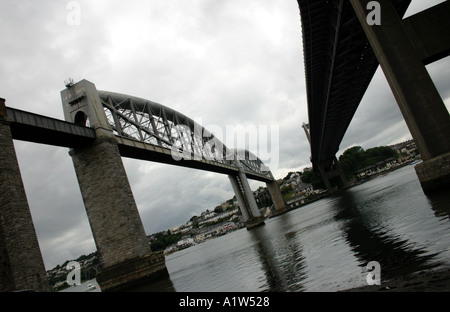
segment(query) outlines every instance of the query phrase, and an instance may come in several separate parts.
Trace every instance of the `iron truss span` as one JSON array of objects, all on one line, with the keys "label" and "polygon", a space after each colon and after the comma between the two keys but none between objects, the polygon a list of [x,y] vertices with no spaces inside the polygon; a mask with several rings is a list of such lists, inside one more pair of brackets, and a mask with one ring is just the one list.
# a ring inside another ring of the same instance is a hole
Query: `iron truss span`
[{"label": "iron truss span", "polygon": [[[322,164],[325,168],[329,167],[338,150],[343,137],[366,90],[379,64],[349,0],[298,0],[302,25],[304,56],[311,144],[311,153],[313,164]],[[400,16],[403,16],[412,0],[392,0]]]},{"label": "iron truss span", "polygon": [[240,150],[230,149],[206,129],[190,118],[164,105],[144,99],[123,94],[98,90],[98,94],[102,103],[105,113],[111,127],[119,141],[122,155],[134,158],[139,158],[228,174],[236,174],[241,167],[249,178],[265,182],[269,182],[274,180],[269,168],[254,154],[246,150]]}]

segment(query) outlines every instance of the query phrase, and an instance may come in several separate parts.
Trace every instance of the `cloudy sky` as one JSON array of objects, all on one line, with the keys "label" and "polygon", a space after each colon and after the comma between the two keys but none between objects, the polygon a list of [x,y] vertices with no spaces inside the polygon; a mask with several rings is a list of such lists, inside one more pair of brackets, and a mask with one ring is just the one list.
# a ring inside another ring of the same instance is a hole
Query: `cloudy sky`
[{"label": "cloudy sky", "polygon": [[[63,115],[60,92],[64,87],[64,80],[69,77],[77,81],[86,79],[96,84],[97,89],[128,94],[148,99],[170,107],[202,123],[205,127],[225,130],[226,126],[265,127],[279,130],[278,163],[270,166],[275,178],[282,178],[289,172],[309,166],[309,146],[301,126],[307,119],[307,112],[299,9],[296,0],[130,0],[62,1],[0,0],[0,35],[2,42],[0,56],[0,96],[6,99],[8,106],[61,119]],[[15,146],[30,207],[46,268],[50,269],[66,260],[95,251],[95,247],[68,149],[15,141]],[[151,234],[186,222],[191,216],[213,208],[234,195],[227,176],[184,168],[122,158],[146,232]],[[364,148],[395,143],[411,138],[382,72],[378,70],[342,142],[340,152],[351,146],[360,145]],[[428,69],[448,108],[450,103],[450,62],[448,58],[431,65]],[[437,0],[413,0],[408,15],[441,2]],[[256,189],[262,183],[251,181],[252,188]]]}]

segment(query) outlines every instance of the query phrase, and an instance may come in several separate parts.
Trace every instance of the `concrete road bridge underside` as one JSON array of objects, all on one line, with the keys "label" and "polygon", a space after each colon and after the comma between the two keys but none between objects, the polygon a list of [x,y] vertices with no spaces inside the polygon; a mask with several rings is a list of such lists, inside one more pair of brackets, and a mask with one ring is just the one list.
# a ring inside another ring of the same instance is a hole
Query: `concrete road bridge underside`
[{"label": "concrete road bridge underside", "polygon": [[402,19],[412,0],[384,0],[380,1],[358,0],[298,0],[301,15],[309,122],[305,127],[311,147],[311,158],[314,169],[320,171],[324,180],[328,179],[327,172],[338,166],[335,155],[359,104],[366,91],[377,68],[380,64],[408,127],[422,157],[423,163],[416,166],[416,171],[424,191],[428,192],[448,186],[450,178],[450,120],[448,112],[427,71],[425,65],[450,55],[450,2],[446,1],[433,7],[406,18]]}]

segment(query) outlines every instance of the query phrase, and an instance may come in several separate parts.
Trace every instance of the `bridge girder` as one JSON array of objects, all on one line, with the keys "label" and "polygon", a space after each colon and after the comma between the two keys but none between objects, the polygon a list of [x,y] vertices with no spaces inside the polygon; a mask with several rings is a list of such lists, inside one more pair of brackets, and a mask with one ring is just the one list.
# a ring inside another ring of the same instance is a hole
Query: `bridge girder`
[{"label": "bridge girder", "polygon": [[[298,0],[302,25],[304,57],[311,144],[311,157],[314,166],[320,164],[325,168],[329,168],[360,102],[366,91],[379,64],[375,55],[356,15],[349,1],[341,0]],[[404,15],[409,5],[412,0],[395,0],[393,2],[400,16]]]},{"label": "bridge girder", "polygon": [[[123,156],[160,162],[181,166],[227,174],[236,174],[241,166],[248,177],[263,182],[270,182],[274,180],[269,168],[254,154],[246,150],[230,149],[205,128],[187,116],[161,104],[141,98],[118,93],[96,90],[95,85],[85,80],[83,80],[63,90],[64,107],[66,120],[96,128],[101,128],[111,132],[119,142],[119,148]],[[86,105],[81,103],[90,103]]]}]

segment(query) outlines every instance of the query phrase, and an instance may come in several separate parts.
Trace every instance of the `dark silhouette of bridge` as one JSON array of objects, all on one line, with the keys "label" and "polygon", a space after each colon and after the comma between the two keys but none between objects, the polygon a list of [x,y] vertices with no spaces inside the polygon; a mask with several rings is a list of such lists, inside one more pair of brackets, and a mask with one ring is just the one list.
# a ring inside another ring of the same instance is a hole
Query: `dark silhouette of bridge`
[{"label": "dark silhouette of bridge", "polygon": [[[332,0],[328,1],[314,0],[298,0],[301,15],[308,108],[309,125],[305,128],[309,133],[313,168],[321,172],[326,184],[329,177],[338,174],[332,172],[334,167],[339,167],[335,156],[345,133],[365,92],[376,70],[380,64],[392,89],[407,124],[425,163],[415,167],[425,191],[449,181],[450,124],[449,115],[424,66],[450,54],[449,25],[450,6],[448,1],[402,20],[411,0],[374,1],[362,0]],[[368,21],[368,14],[379,14],[380,26]],[[446,172],[438,175],[430,172],[442,166],[445,162]],[[374,2],[379,5],[379,11],[372,12]],[[434,162],[433,168],[428,167]]]}]

